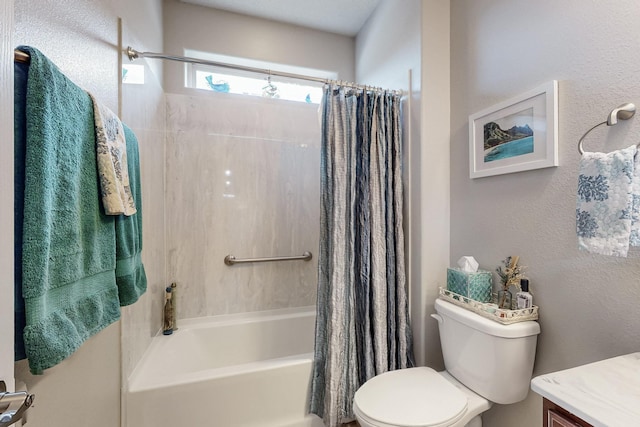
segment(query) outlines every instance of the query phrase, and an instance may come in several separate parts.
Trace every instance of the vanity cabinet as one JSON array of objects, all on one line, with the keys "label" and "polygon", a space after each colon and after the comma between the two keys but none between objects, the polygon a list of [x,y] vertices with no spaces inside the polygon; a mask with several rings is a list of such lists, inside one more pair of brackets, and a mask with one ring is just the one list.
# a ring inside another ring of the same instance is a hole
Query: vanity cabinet
[{"label": "vanity cabinet", "polygon": [[593,427],[593,425],[572,414],[568,411],[545,398],[543,400],[543,427]]},{"label": "vanity cabinet", "polygon": [[543,397],[543,427],[633,427],[640,426],[640,352],[608,359],[535,377],[531,382],[531,389]]}]

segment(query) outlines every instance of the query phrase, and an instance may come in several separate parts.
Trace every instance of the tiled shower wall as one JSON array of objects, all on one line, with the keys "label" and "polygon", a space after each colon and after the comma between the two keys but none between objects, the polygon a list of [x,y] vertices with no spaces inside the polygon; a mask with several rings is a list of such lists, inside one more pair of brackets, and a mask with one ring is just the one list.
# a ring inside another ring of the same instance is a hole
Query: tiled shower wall
[{"label": "tiled shower wall", "polygon": [[[178,319],[280,308],[314,305],[316,298],[319,209],[320,127],[317,105],[228,94],[212,94],[204,92],[193,96],[167,93],[166,200],[166,219],[168,278],[178,284],[177,301]],[[305,251],[313,252],[312,261],[296,261],[226,265],[222,262],[228,253],[240,258],[300,255]]]}]

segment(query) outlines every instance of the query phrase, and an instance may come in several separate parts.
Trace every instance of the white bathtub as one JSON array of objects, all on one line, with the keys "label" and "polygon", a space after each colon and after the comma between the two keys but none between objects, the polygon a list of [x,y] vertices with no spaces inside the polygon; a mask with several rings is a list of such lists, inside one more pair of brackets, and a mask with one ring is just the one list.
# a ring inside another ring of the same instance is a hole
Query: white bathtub
[{"label": "white bathtub", "polygon": [[134,427],[322,427],[322,421],[314,415],[307,415],[309,385],[311,373],[315,316],[315,307],[297,308],[186,320],[179,322],[179,329],[169,336],[160,335],[154,338],[151,345],[129,380],[125,400],[126,426]]}]

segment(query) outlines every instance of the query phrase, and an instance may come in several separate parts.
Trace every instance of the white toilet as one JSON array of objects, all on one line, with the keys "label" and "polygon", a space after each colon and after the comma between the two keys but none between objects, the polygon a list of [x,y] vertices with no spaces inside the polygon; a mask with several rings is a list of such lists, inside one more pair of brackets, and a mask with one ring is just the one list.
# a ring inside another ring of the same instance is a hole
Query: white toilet
[{"label": "white toilet", "polygon": [[446,370],[442,373],[426,367],[419,367],[386,372],[371,379],[359,388],[355,395],[353,409],[358,422],[363,427],[482,427],[481,414],[490,408],[493,403],[509,404],[521,401],[527,396],[533,369],[537,340],[540,329],[538,322],[528,321],[504,325],[438,298],[435,303],[436,314],[431,315],[438,321],[442,349]]}]

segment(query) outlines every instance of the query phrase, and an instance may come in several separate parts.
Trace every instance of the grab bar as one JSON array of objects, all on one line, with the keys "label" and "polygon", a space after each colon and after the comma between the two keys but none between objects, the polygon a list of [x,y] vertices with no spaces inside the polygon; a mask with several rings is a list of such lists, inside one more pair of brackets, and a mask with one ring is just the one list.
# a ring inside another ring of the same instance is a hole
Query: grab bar
[{"label": "grab bar", "polygon": [[228,254],[224,259],[224,263],[229,266],[239,263],[250,263],[263,262],[286,261],[301,260],[308,261],[312,259],[312,252],[306,251],[300,256],[294,256],[274,257],[252,258],[237,259],[234,255]]}]

